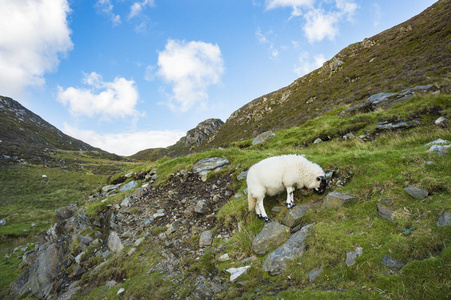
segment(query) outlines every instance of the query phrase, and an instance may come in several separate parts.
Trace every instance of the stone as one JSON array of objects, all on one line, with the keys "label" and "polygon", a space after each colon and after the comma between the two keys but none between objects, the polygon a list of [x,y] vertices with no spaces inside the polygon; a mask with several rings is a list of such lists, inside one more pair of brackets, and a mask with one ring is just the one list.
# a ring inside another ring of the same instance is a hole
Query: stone
[{"label": "stone", "polygon": [[208,230],[209,231],[204,231],[201,235],[201,236],[199,240],[199,247],[211,246],[213,242],[213,235],[212,231]]},{"label": "stone", "polygon": [[138,247],[145,239],[145,237],[142,237],[138,239],[134,242],[134,246]]},{"label": "stone", "polygon": [[440,216],[438,221],[437,222],[437,226],[440,227],[447,226],[451,226],[451,212],[447,211],[448,212],[445,212]]},{"label": "stone", "polygon": [[115,185],[109,185],[102,187],[102,191],[105,193],[112,192],[110,191],[114,191],[121,185],[119,184]]},{"label": "stone", "polygon": [[115,231],[111,231],[108,239],[108,243],[107,244],[110,251],[115,252],[120,252],[124,247],[119,237],[119,236]]},{"label": "stone", "polygon": [[441,117],[437,119],[436,119],[434,123],[435,125],[445,128],[449,127],[450,121],[445,117]]},{"label": "stone", "polygon": [[78,264],[80,264],[82,257],[87,253],[84,251],[80,253],[75,257],[75,262]]},{"label": "stone", "polygon": [[169,225],[167,231],[165,232],[169,235],[179,230],[181,222],[180,221],[176,221],[174,222]]},{"label": "stone", "polygon": [[209,207],[206,200],[199,200],[196,205],[194,210],[196,213],[203,214],[207,214],[209,209]]},{"label": "stone", "polygon": [[394,222],[392,218],[392,215],[394,211],[389,207],[386,206],[382,204],[377,203],[377,209],[380,217],[389,221],[393,223],[394,225]]},{"label": "stone", "polygon": [[225,270],[231,274],[230,279],[231,282],[233,282],[241,276],[246,273],[247,273],[250,266],[244,266],[246,267],[234,268],[230,268]]},{"label": "stone", "polygon": [[451,142],[447,140],[439,139],[436,140],[431,142],[425,145],[429,146],[434,145],[450,144],[451,144]]},{"label": "stone", "polygon": [[306,250],[306,241],[308,237],[308,232],[312,224],[305,226],[300,230],[294,234],[281,246],[274,251],[270,253],[264,262],[264,270],[271,275],[277,275],[282,273],[286,269],[286,265],[287,261],[292,261],[297,257],[301,257],[305,254]]},{"label": "stone", "polygon": [[79,244],[81,248],[84,248],[90,245],[93,240],[93,238],[89,236],[86,236],[80,235],[76,237],[79,242]]},{"label": "stone", "polygon": [[120,288],[117,293],[117,295],[119,295],[125,292],[125,288]]},{"label": "stone", "polygon": [[307,211],[311,206],[307,204],[303,204],[298,206],[297,206],[290,210],[289,211],[286,215],[282,222],[282,224],[283,224],[291,228],[292,228],[300,224],[301,222],[302,217],[306,214]]},{"label": "stone", "polygon": [[330,208],[335,208],[343,206],[349,205],[356,202],[357,198],[354,196],[345,194],[338,191],[333,191],[326,196],[322,204],[321,205],[321,209]]},{"label": "stone", "polygon": [[136,248],[134,247],[132,247],[127,253],[128,256],[132,256],[136,251]]},{"label": "stone", "polygon": [[434,145],[430,147],[429,152],[435,152],[439,154],[439,156],[443,156],[447,154],[448,151],[451,146],[451,145]]},{"label": "stone", "polygon": [[258,255],[263,255],[273,248],[278,247],[288,239],[290,235],[290,228],[277,222],[273,221],[274,222],[266,223],[261,231],[254,239],[252,243],[252,247],[254,252]]},{"label": "stone", "polygon": [[5,226],[7,223],[5,219],[0,219],[0,226]]},{"label": "stone", "polygon": [[311,282],[312,282],[321,275],[322,271],[323,271],[322,268],[318,268],[313,270],[308,273],[310,283]]},{"label": "stone", "polygon": [[257,136],[257,137],[253,139],[252,144],[254,146],[265,142],[274,137],[275,137],[275,134],[271,131],[267,131]]},{"label": "stone", "polygon": [[66,220],[67,219],[71,218],[74,214],[76,210],[76,205],[68,205],[70,206],[62,207],[60,208],[55,211],[55,215],[58,221]]},{"label": "stone", "polygon": [[202,144],[205,139],[215,133],[224,123],[222,120],[218,119],[211,118],[204,121],[198,124],[195,128],[188,131],[185,140],[185,145],[190,146],[188,145],[193,145],[198,146]]},{"label": "stone", "polygon": [[119,190],[121,192],[129,191],[130,190],[138,186],[138,183],[135,181],[131,181],[121,187]]},{"label": "stone", "polygon": [[346,265],[349,266],[354,265],[355,263],[356,258],[360,257],[363,253],[363,248],[359,247],[356,247],[356,250],[351,252],[347,252],[346,257]]},{"label": "stone", "polygon": [[229,253],[224,253],[226,254],[221,255],[218,259],[219,262],[223,262],[231,260],[230,259],[230,258],[228,254]]},{"label": "stone", "polygon": [[355,135],[351,132],[349,133],[348,133],[345,135],[343,137],[344,140],[350,140],[355,138]]},{"label": "stone", "polygon": [[414,188],[414,187],[410,185],[404,189],[408,194],[417,199],[421,199],[420,200],[425,198],[429,195],[428,191],[421,189]]},{"label": "stone", "polygon": [[130,205],[130,199],[131,201],[130,197],[127,197],[123,199],[120,206],[123,207],[129,207]]},{"label": "stone", "polygon": [[403,262],[400,262],[392,258],[391,258],[387,255],[385,255],[381,261],[381,264],[386,266],[388,267],[395,268],[402,267],[407,263]]},{"label": "stone", "polygon": [[242,180],[247,178],[247,175],[248,171],[242,171],[237,177],[237,179],[241,181]]},{"label": "stone", "polygon": [[421,125],[421,122],[418,120],[410,120],[406,121],[401,121],[397,123],[387,122],[389,121],[379,122],[375,127],[376,132],[388,131],[399,130],[403,130],[407,129]]},{"label": "stone", "polygon": [[323,142],[321,138],[316,138],[318,139],[315,139],[313,143],[316,144]]},{"label": "stone", "polygon": [[225,166],[229,164],[229,160],[227,158],[223,157],[210,157],[212,158],[208,158],[200,160],[194,163],[193,168],[193,172],[198,174],[202,176],[202,175],[206,174],[211,171],[218,171],[224,167]]}]

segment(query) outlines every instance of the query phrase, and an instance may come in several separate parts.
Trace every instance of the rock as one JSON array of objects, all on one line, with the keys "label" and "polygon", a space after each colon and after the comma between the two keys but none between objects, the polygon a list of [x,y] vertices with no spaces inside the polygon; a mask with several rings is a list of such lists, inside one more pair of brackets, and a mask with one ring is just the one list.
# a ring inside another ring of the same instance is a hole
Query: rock
[{"label": "rock", "polygon": [[283,220],[282,223],[287,226],[291,228],[292,228],[300,224],[302,218],[311,206],[307,204],[303,204],[298,206],[297,206],[290,210],[289,211]]},{"label": "rock", "polygon": [[193,172],[198,174],[202,176],[202,175],[206,174],[211,171],[218,171],[224,167],[225,165],[229,164],[229,162],[227,158],[223,157],[211,157],[213,158],[209,158],[203,159],[194,163],[193,168]]},{"label": "rock", "polygon": [[124,291],[125,293],[125,288],[120,288],[117,293],[117,295],[119,295],[123,293]]},{"label": "rock", "polygon": [[451,142],[447,140],[439,139],[436,140],[425,145],[429,146],[434,145],[450,144]]},{"label": "rock", "polygon": [[82,257],[87,253],[84,251],[82,252],[75,257],[75,262],[78,264],[80,264]]},{"label": "rock", "polygon": [[316,144],[323,142],[321,138],[316,138],[318,139],[315,139],[313,143]]},{"label": "rock", "polygon": [[167,231],[165,232],[169,235],[179,230],[181,222],[180,221],[176,221],[174,222],[169,225]]},{"label": "rock", "polygon": [[351,132],[349,133],[348,133],[345,135],[343,137],[344,140],[350,140],[355,138],[355,135]]},{"label": "rock", "polygon": [[132,247],[127,253],[128,256],[132,256],[136,251],[136,248],[134,247]]},{"label": "rock", "polygon": [[126,184],[119,189],[120,192],[123,192],[128,191],[138,186],[138,184],[135,180],[131,181]]},{"label": "rock", "polygon": [[213,235],[212,231],[208,230],[209,231],[204,231],[201,235],[199,242],[199,247],[210,246],[212,245],[213,241]]},{"label": "rock", "polygon": [[131,201],[130,197],[127,197],[123,199],[120,205],[122,207],[129,207],[130,205],[130,199]]},{"label": "rock", "polygon": [[308,237],[308,231],[312,224],[305,226],[299,231],[294,234],[281,246],[274,251],[270,253],[264,262],[264,270],[271,275],[277,275],[281,273],[285,270],[287,261],[291,261],[297,257],[301,257],[305,254],[306,250],[306,240]]},{"label": "rock", "polygon": [[55,211],[55,215],[58,221],[66,220],[67,219],[71,218],[74,214],[76,210],[76,205],[73,204],[65,207],[62,207],[58,209]]},{"label": "rock", "polygon": [[430,147],[429,152],[435,152],[439,154],[439,156],[443,156],[447,154],[448,150],[451,146],[451,145],[434,145]]},{"label": "rock", "polygon": [[134,242],[134,246],[138,247],[145,239],[145,237],[142,237],[138,239]]},{"label": "rock", "polygon": [[275,134],[271,131],[267,131],[262,133],[255,138],[253,139],[252,144],[254,146],[258,144],[264,143],[265,142],[274,137],[275,137]]},{"label": "rock", "polygon": [[274,221],[269,223],[266,223],[261,231],[254,239],[252,243],[252,247],[254,252],[258,255],[263,255],[272,248],[276,247],[280,245],[288,239],[290,234],[290,228]]},{"label": "rock", "polygon": [[321,209],[330,208],[334,207],[334,208],[352,204],[353,203],[357,201],[357,198],[354,196],[345,194],[337,191],[333,191],[326,196],[322,204],[321,205]]},{"label": "rock", "polygon": [[5,219],[0,219],[0,226],[5,226],[7,223]]},{"label": "rock", "polygon": [[347,266],[350,266],[355,264],[355,262],[356,258],[360,257],[363,253],[363,248],[359,247],[356,247],[356,250],[351,252],[347,252],[346,257],[346,262]]},{"label": "rock", "polygon": [[400,262],[392,258],[391,258],[387,255],[385,255],[381,261],[381,265],[382,264],[388,267],[396,268],[404,266],[407,263],[403,262]]},{"label": "rock", "polygon": [[229,253],[224,253],[226,254],[221,255],[218,259],[219,262],[223,262],[231,260],[230,259],[230,258],[228,254]]},{"label": "rock", "polygon": [[207,214],[209,209],[209,207],[206,200],[199,200],[196,205],[194,210],[196,213],[203,214]]},{"label": "rock", "polygon": [[115,185],[109,185],[102,187],[102,191],[105,193],[112,192],[110,191],[114,191],[121,185],[119,184]]},{"label": "rock", "polygon": [[389,121],[379,122],[375,127],[376,132],[388,131],[397,130],[403,130],[407,129],[421,125],[421,122],[418,120],[409,120],[405,121],[402,121],[397,123],[387,122]]},{"label": "rock", "polygon": [[372,110],[380,106],[388,104],[388,102],[392,102],[393,99],[396,98],[397,93],[380,93],[372,95],[368,99],[367,97],[366,103],[370,103],[372,106]]},{"label": "rock", "polygon": [[237,179],[241,181],[242,180],[247,178],[247,175],[248,171],[242,171],[237,177]]},{"label": "rock", "polygon": [[321,275],[322,271],[323,271],[322,268],[318,268],[313,270],[308,273],[310,283],[311,282],[312,282]]},{"label": "rock", "polygon": [[410,185],[404,189],[408,194],[417,199],[423,199],[427,197],[429,193],[426,191],[421,189],[417,189]]},{"label": "rock", "polygon": [[118,235],[115,231],[111,231],[108,240],[108,247],[110,251],[115,252],[120,252],[124,247]]},{"label": "rock", "polygon": [[394,222],[392,218],[393,211],[394,210],[382,204],[377,204],[377,209],[380,217],[389,221],[393,223],[394,225]]},{"label": "rock", "polygon": [[221,279],[219,277],[209,278],[208,279],[203,276],[196,276],[193,278],[188,278],[189,283],[194,285],[195,287],[194,291],[191,292],[189,296],[183,299],[191,300],[215,299],[217,295],[221,294],[227,287],[226,285],[222,283]]},{"label": "rock", "polygon": [[188,145],[193,145],[198,146],[202,144],[205,139],[216,132],[224,123],[221,119],[215,119],[211,118],[213,119],[208,119],[198,124],[195,128],[188,131],[185,140],[185,145],[190,146]]},{"label": "rock", "polygon": [[436,119],[434,123],[438,126],[445,128],[449,127],[450,122],[449,121],[446,117],[441,117],[437,119]]},{"label": "rock", "polygon": [[225,270],[231,274],[230,279],[231,282],[233,282],[238,278],[244,274],[247,273],[250,266],[244,266],[246,267],[234,268],[230,268]]},{"label": "rock", "polygon": [[440,216],[438,221],[437,222],[437,226],[440,227],[447,226],[451,226],[451,212],[447,211],[448,212],[445,212]]}]

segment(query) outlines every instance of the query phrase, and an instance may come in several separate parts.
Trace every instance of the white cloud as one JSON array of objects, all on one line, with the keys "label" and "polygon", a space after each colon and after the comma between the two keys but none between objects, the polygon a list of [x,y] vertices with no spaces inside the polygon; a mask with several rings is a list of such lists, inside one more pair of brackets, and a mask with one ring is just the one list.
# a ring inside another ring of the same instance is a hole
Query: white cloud
[{"label": "white cloud", "polygon": [[303,28],[308,40],[311,43],[322,40],[327,37],[332,41],[338,33],[338,28],[335,26],[339,19],[335,14],[328,14],[323,11],[319,9],[315,9],[311,10],[306,14],[304,16],[306,20],[306,23]]},{"label": "white cloud", "polygon": [[0,87],[2,94],[14,97],[21,97],[26,86],[40,86],[45,83],[44,74],[53,71],[59,66],[59,57],[67,54],[73,46],[70,36],[70,31],[67,20],[67,15],[71,12],[67,0],[45,0],[39,1],[23,0],[21,1],[1,1],[0,8]]},{"label": "white cloud", "polygon": [[130,8],[130,12],[128,18],[130,19],[135,17],[141,14],[142,10],[147,6],[150,7],[154,6],[154,0],[143,0],[145,1],[135,2],[133,3]]},{"label": "white cloud", "polygon": [[271,58],[277,58],[279,55],[279,50],[274,47],[274,43],[271,40],[271,36],[274,34],[272,33],[274,32],[270,31],[265,34],[262,33],[260,27],[259,27],[256,32],[256,36],[261,45],[265,45],[268,47],[268,51],[270,55]]},{"label": "white cloud", "polygon": [[110,0],[99,0],[96,2],[96,6],[99,11],[110,19],[114,26],[121,24],[121,20],[120,16],[115,14],[113,11],[114,7]]},{"label": "white cloud", "polygon": [[139,97],[137,88],[134,81],[123,78],[117,77],[111,82],[104,82],[101,76],[95,72],[88,74],[84,74],[83,83],[88,87],[84,88],[76,88],[72,87],[66,88],[58,87],[58,99],[63,105],[68,106],[71,114],[77,116],[83,115],[91,117],[98,116],[104,120],[108,120],[112,118],[121,118],[129,116],[136,118],[140,115],[135,108]]},{"label": "white cloud", "polygon": [[156,74],[164,80],[172,85],[172,94],[171,99],[168,104],[172,111],[186,112],[196,104],[197,104],[208,98],[207,89],[210,86],[219,83],[221,76],[224,71],[224,65],[219,46],[199,41],[192,41],[187,43],[184,41],[168,40],[164,51],[159,52],[158,63],[158,69]]},{"label": "white cloud", "polygon": [[119,133],[99,134],[92,130],[81,130],[66,123],[64,123],[64,132],[69,135],[108,152],[126,156],[133,155],[139,151],[151,148],[167,147],[176,143],[180,138],[186,134],[185,132],[168,130],[158,131],[142,131],[127,133]]},{"label": "white cloud", "polygon": [[308,52],[302,52],[299,58],[299,65],[296,65],[294,70],[296,74],[300,77],[307,74],[316,69],[322,66],[326,60],[325,56],[322,54],[315,55],[312,60]]},{"label": "white cloud", "polygon": [[268,9],[268,10],[277,8],[282,7],[288,7],[297,8],[301,6],[308,7],[312,6],[314,4],[315,0],[267,0],[266,3],[266,9]]}]

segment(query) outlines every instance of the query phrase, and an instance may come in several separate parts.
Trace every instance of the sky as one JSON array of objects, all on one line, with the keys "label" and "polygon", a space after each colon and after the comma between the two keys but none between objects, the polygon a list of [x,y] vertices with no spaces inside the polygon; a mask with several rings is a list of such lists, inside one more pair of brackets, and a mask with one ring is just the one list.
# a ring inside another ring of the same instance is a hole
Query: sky
[{"label": "sky", "polygon": [[0,0],[0,95],[11,97],[65,133],[109,152],[121,155],[131,155],[141,150],[172,145],[199,123],[209,118],[220,118],[225,122],[233,112],[252,100],[290,84],[298,78],[318,68],[348,45],[361,41],[405,21],[421,12],[435,2],[430,0],[174,0]]}]

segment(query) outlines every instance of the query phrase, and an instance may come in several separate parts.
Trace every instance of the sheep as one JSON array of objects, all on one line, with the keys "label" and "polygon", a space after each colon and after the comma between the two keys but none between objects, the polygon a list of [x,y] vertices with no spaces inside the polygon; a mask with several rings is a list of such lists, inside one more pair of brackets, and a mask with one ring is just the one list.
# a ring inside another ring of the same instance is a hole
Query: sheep
[{"label": "sheep", "polygon": [[286,206],[290,209],[294,207],[294,193],[295,187],[313,189],[316,193],[321,194],[325,191],[327,184],[325,173],[320,166],[307,160],[305,157],[297,155],[284,155],[267,158],[253,165],[249,170],[247,176],[248,198],[249,212],[254,210],[259,218],[264,220],[270,222],[264,208],[263,201],[265,195],[273,196],[282,192],[285,188],[287,192]]}]

